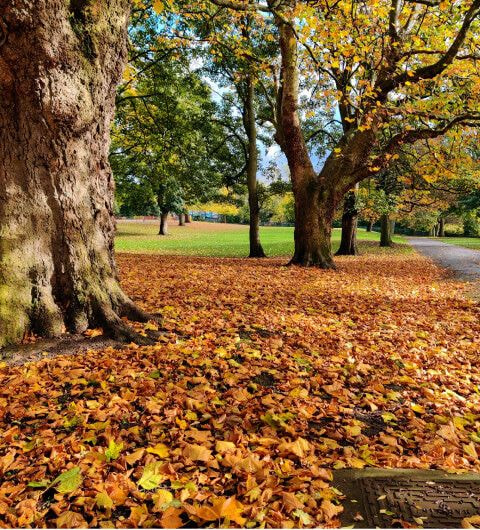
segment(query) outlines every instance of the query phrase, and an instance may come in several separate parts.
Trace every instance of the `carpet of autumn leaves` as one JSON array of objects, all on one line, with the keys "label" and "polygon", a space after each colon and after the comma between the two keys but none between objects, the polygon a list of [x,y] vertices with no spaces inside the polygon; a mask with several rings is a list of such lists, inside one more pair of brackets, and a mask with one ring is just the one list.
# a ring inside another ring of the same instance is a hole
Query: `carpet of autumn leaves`
[{"label": "carpet of autumn leaves", "polygon": [[0,526],[118,527],[243,526],[289,527],[338,526],[342,494],[331,486],[331,472],[334,468],[376,466],[480,471],[480,312],[476,303],[463,297],[461,285],[446,281],[441,272],[420,256],[407,254],[338,259],[338,272],[283,267],[283,260],[206,259],[128,255],[118,257],[124,289],[145,309],[163,314],[163,333],[155,346],[129,346],[121,350],[108,349],[79,356],[58,357],[0,371]]}]

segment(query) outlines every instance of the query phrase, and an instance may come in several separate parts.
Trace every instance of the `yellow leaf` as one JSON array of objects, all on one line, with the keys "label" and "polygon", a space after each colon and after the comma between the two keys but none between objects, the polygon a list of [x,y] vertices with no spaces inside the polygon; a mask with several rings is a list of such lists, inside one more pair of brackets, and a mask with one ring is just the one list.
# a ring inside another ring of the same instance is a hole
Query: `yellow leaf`
[{"label": "yellow leaf", "polygon": [[169,454],[169,450],[167,446],[163,443],[159,443],[152,447],[147,448],[147,452],[149,453],[158,455],[161,458],[167,458]]},{"label": "yellow leaf", "polygon": [[141,459],[145,451],[143,448],[141,448],[124,457],[126,461],[129,465],[133,465],[136,462]]},{"label": "yellow leaf", "polygon": [[244,507],[234,496],[229,498],[219,497],[213,501],[213,509],[219,516],[235,522],[242,527],[247,519],[240,516],[244,509]]},{"label": "yellow leaf", "polygon": [[159,489],[154,495],[153,493],[152,499],[154,503],[154,507],[153,511],[165,511],[168,507],[168,506],[173,500],[173,496],[170,491],[163,489]]},{"label": "yellow leaf", "polygon": [[163,12],[164,8],[164,3],[160,0],[154,0],[152,4],[154,10],[157,14],[161,14]]},{"label": "yellow leaf", "polygon": [[464,452],[469,456],[477,460],[478,457],[475,445],[473,442],[468,443],[470,444],[464,444],[463,447]]},{"label": "yellow leaf", "polygon": [[183,456],[193,461],[198,461],[207,462],[213,458],[210,450],[205,447],[199,445],[193,444],[187,444],[183,450]]},{"label": "yellow leaf", "polygon": [[411,404],[411,407],[413,411],[420,414],[424,414],[426,412],[424,407],[420,405],[416,404]]},{"label": "yellow leaf", "polygon": [[291,453],[299,457],[299,458],[303,458],[310,449],[310,445],[308,441],[302,438],[298,438],[295,442],[284,442],[278,446],[278,450],[282,453],[287,454]]},{"label": "yellow leaf", "polygon": [[235,451],[236,447],[236,446],[233,442],[225,441],[217,441],[216,444],[215,448],[216,452],[221,453],[226,453]]},{"label": "yellow leaf", "polygon": [[100,508],[107,509],[105,510],[110,510],[113,506],[113,502],[112,500],[106,492],[99,492],[96,496],[96,505]]}]

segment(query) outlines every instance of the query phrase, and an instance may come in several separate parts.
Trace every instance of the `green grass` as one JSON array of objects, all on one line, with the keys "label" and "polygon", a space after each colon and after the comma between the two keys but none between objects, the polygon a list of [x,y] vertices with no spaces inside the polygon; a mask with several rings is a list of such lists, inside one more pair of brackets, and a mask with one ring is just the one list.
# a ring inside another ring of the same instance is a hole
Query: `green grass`
[{"label": "green grass", "polygon": [[[237,225],[206,223],[195,222],[184,227],[171,223],[169,227],[170,234],[166,236],[158,236],[158,223],[150,222],[143,222],[119,221],[115,243],[116,251],[121,252],[152,253],[168,255],[187,255],[217,257],[244,257],[248,255],[248,226]],[[293,252],[293,227],[261,227],[260,231],[262,244],[268,256],[290,256]],[[359,230],[359,238],[361,250],[371,252],[378,252],[385,249],[380,249],[373,243],[379,241],[379,234],[375,232],[368,233],[364,230]],[[338,249],[340,238],[340,230],[336,228],[333,232],[333,251]],[[406,243],[403,238],[395,236],[394,241],[398,243]],[[397,250],[402,251],[410,247],[401,245]]]},{"label": "green grass", "polygon": [[480,250],[480,238],[468,237],[446,237],[442,238],[437,238],[440,240],[447,243],[477,250]]}]

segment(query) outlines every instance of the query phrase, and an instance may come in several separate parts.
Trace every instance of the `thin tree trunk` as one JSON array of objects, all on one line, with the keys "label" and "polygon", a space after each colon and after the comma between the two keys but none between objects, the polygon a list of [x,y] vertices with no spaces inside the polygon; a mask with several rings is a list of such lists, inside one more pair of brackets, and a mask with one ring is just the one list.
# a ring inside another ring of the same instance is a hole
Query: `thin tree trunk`
[{"label": "thin tree trunk", "polygon": [[372,232],[374,224],[374,221],[370,220],[368,223],[366,231],[368,232]]},{"label": "thin tree trunk", "polygon": [[380,247],[389,247],[393,246],[393,243],[391,233],[392,224],[388,214],[383,214],[381,217],[381,230]]},{"label": "thin tree trunk", "polygon": [[179,213],[181,214],[178,214],[179,226],[185,226],[185,215],[183,213]]},{"label": "thin tree trunk", "polygon": [[113,251],[114,222],[113,211],[114,184],[108,160],[109,131],[114,109],[115,88],[126,60],[126,40],[130,1],[112,0],[99,9],[91,9],[88,2],[66,2],[54,0],[40,0],[36,2],[0,2],[3,41],[0,45],[0,90],[2,101],[0,116],[0,346],[19,341],[30,331],[45,336],[58,336],[66,331],[81,332],[87,328],[99,326],[117,338],[136,341],[139,337],[121,319],[121,315],[140,320],[148,320],[148,315],[137,308],[119,287]]},{"label": "thin tree trunk", "polygon": [[257,188],[258,153],[257,148],[257,133],[254,103],[254,86],[250,74],[246,82],[247,86],[246,103],[244,117],[244,124],[248,139],[247,183],[248,191],[249,213],[249,258],[257,258],[266,257],[260,241],[259,230],[259,206]]},{"label": "thin tree trunk", "polygon": [[358,255],[357,238],[358,212],[356,208],[356,195],[359,187],[358,183],[355,187],[355,191],[348,191],[344,200],[344,206],[342,220],[341,243],[336,255]]},{"label": "thin tree trunk", "polygon": [[191,222],[191,217],[189,213],[187,211],[185,214],[185,223],[191,223],[192,221]]},{"label": "thin tree trunk", "polygon": [[161,212],[160,219],[159,235],[163,235],[164,236],[168,235],[168,216],[169,212]]},{"label": "thin tree trunk", "polygon": [[445,219],[442,217],[440,217],[439,220],[439,234],[438,232],[439,237],[445,237]]}]

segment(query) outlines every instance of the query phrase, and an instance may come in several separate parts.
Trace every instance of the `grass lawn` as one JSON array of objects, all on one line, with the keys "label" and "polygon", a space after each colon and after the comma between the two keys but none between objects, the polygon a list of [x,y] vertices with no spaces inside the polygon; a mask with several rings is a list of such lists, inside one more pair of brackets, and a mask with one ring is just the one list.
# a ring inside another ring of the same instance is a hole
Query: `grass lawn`
[{"label": "grass lawn", "polygon": [[444,242],[476,250],[480,250],[480,238],[468,237],[444,237],[439,239]]},{"label": "grass lawn", "polygon": [[[244,257],[248,255],[248,226],[218,223],[195,222],[183,227],[173,224],[169,226],[170,235],[166,236],[158,236],[158,223],[154,222],[130,221],[120,221],[117,228],[116,245],[116,251],[123,252],[152,253],[167,255],[193,255],[209,257]],[[268,256],[287,256],[293,253],[293,227],[261,227],[261,241]],[[379,241],[380,234],[376,232],[367,232],[362,229],[358,231],[361,244],[361,249],[371,251],[378,248],[371,243]],[[337,250],[340,240],[340,229],[333,229],[333,250]],[[394,241],[398,243],[406,243],[402,237],[395,236]]]}]

